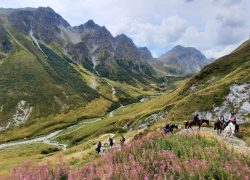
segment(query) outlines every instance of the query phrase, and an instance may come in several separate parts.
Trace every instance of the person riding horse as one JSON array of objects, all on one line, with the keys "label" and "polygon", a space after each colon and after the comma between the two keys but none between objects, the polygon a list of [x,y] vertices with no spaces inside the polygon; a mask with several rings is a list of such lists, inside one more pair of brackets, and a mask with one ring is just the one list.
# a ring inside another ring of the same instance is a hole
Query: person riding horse
[{"label": "person riding horse", "polygon": [[166,134],[170,132],[173,134],[173,132],[174,128],[178,129],[178,126],[175,124],[169,124],[167,123],[164,127],[163,129]]},{"label": "person riding horse", "polygon": [[101,153],[101,148],[102,146],[101,141],[99,141],[96,146],[96,149],[95,149],[99,155],[100,151]]},{"label": "person riding horse", "polygon": [[199,119],[199,114],[197,113],[193,119],[193,120],[197,126]]},{"label": "person riding horse", "polygon": [[227,124],[227,125],[231,122],[235,125],[235,129],[238,133],[239,129],[239,124],[238,126],[237,121],[235,113],[232,112],[229,118],[229,120]]},{"label": "person riding horse", "polygon": [[170,131],[170,124],[167,123],[164,127],[163,129],[165,133],[171,132]]},{"label": "person riding horse", "polygon": [[197,113],[193,119],[194,120],[188,120],[184,121],[185,130],[186,129],[187,129],[191,128],[192,130],[192,126],[199,126],[199,131],[203,123],[206,123],[209,128],[209,120],[207,119],[199,118],[199,114]]},{"label": "person riding horse", "polygon": [[114,142],[113,138],[109,137],[109,143],[110,147],[113,147],[114,143]]},{"label": "person riding horse", "polygon": [[214,130],[217,130],[217,133],[218,135],[221,134],[222,130],[224,130],[225,126],[225,120],[223,115],[221,114],[218,118],[214,125]]},{"label": "person riding horse", "polygon": [[225,121],[224,116],[222,114],[218,117],[218,121],[220,121],[222,123]]},{"label": "person riding horse", "polygon": [[121,134],[120,143],[121,147],[123,147],[125,143],[126,140],[124,136]]}]

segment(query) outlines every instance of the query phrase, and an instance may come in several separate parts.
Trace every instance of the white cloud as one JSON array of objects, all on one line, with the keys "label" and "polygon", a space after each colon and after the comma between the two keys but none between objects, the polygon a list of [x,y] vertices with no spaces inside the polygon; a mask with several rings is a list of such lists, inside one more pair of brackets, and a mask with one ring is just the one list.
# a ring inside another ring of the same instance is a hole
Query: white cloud
[{"label": "white cloud", "polygon": [[148,46],[158,55],[165,48],[167,49],[176,44],[181,44],[187,46],[193,46],[205,52],[207,55],[217,57],[226,53],[232,48],[248,38],[250,34],[250,23],[249,18],[250,4],[250,0],[209,0],[205,1],[195,0],[130,0],[123,1],[119,0],[77,0],[79,1],[65,0],[1,0],[0,6],[7,7],[28,7],[49,6],[54,9],[73,25],[78,25],[83,23],[92,18],[97,24],[104,25],[110,30],[113,35],[124,33],[131,37],[137,45],[144,46]]},{"label": "white cloud", "polygon": [[109,29],[114,33],[112,34],[117,35],[121,33],[124,33],[131,37],[135,42],[137,44],[143,46],[143,45],[150,46],[164,46],[169,43],[175,42],[181,35],[185,31],[186,27],[186,21],[176,16],[170,16],[172,17],[165,18],[159,23],[161,24],[146,23],[140,22],[136,20],[133,20],[125,19],[118,24],[111,26],[109,26]]},{"label": "white cloud", "polygon": [[187,29],[180,39],[175,44],[182,44],[188,46],[193,46],[198,48],[204,52],[207,56],[212,57],[219,57],[229,53],[245,40],[249,38],[250,32],[250,23],[248,19],[249,3],[245,7],[245,1],[239,1],[236,4],[234,0],[228,1],[222,0],[218,0],[215,2],[219,2],[215,8],[214,12],[208,20],[204,27],[204,29],[200,30],[197,27],[193,26],[188,27]]}]

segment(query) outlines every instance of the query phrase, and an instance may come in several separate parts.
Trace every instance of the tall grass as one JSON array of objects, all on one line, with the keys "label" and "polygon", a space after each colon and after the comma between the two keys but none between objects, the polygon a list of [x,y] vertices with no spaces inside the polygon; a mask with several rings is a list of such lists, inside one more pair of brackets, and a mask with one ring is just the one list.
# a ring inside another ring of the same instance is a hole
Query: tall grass
[{"label": "tall grass", "polygon": [[[116,148],[98,158],[92,162],[86,163],[83,167],[76,169],[66,167],[62,161],[57,166],[53,167],[48,164],[39,166],[27,165],[17,166],[12,172],[12,176],[16,179],[75,179],[73,180],[88,179],[153,179],[157,180],[164,179],[249,179],[250,175],[250,161],[249,157],[237,154],[232,150],[228,149],[225,145],[213,138],[198,136],[187,136],[179,135],[165,136],[161,134],[148,134],[147,136],[140,140],[125,145],[122,149]],[[41,171],[47,172],[41,174]]]}]

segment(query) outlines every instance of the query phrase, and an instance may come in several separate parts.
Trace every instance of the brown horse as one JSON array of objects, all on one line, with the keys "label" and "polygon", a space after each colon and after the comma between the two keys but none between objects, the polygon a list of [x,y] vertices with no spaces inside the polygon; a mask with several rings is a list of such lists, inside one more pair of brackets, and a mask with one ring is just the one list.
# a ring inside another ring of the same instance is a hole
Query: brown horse
[{"label": "brown horse", "polygon": [[144,133],[140,132],[138,133],[134,136],[134,140],[138,140],[142,138],[143,134]]},{"label": "brown horse", "polygon": [[221,134],[225,127],[225,122],[223,121],[224,122],[218,121],[214,123],[214,130],[217,130],[217,133],[218,135]]},{"label": "brown horse", "polygon": [[209,120],[205,119],[201,119],[196,122],[193,120],[186,121],[184,124],[185,128],[186,129],[191,128],[192,130],[192,126],[199,126],[199,131],[200,129],[200,128],[204,122],[205,123],[206,123],[208,127],[209,125]]}]

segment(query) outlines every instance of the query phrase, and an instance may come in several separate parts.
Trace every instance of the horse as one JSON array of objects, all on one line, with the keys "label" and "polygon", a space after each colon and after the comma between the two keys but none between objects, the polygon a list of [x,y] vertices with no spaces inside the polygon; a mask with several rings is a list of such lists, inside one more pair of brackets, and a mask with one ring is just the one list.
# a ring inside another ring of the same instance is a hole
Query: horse
[{"label": "horse", "polygon": [[134,135],[134,140],[138,140],[142,138],[143,134],[144,133],[140,132]]},{"label": "horse", "polygon": [[225,122],[223,121],[218,121],[214,123],[214,130],[217,130],[217,133],[218,135],[222,133],[222,132],[225,128]]},{"label": "horse", "polygon": [[201,127],[203,123],[206,123],[209,128],[209,120],[205,119],[200,119],[196,122],[193,120],[185,121],[184,123],[185,129],[191,128],[192,130],[192,126],[199,126],[199,130],[200,130],[200,126]]},{"label": "horse", "polygon": [[225,127],[224,132],[224,139],[228,138],[226,137],[231,137],[235,132],[235,126],[232,122],[228,122],[230,123]]},{"label": "horse", "polygon": [[174,124],[169,125],[169,128],[168,129],[164,128],[163,129],[166,134],[170,132],[173,134],[173,130],[176,129],[178,129],[178,125]]}]

